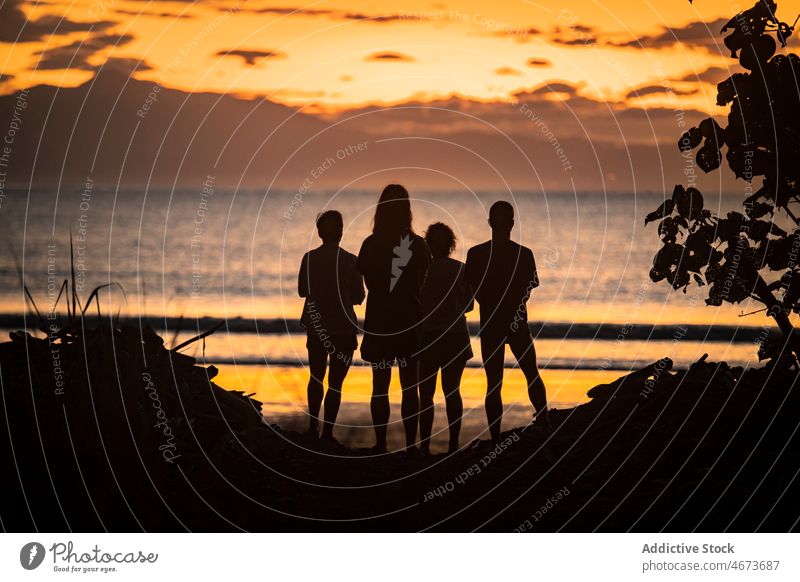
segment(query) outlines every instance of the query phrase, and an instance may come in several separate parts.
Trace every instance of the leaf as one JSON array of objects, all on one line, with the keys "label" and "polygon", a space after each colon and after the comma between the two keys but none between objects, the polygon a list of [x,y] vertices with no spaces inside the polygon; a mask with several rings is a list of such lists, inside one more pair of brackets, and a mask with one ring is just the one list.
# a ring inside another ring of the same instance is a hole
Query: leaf
[{"label": "leaf", "polygon": [[755,219],[760,218],[768,214],[774,214],[774,208],[772,204],[768,203],[754,203],[756,204],[746,205],[745,208],[746,212],[751,219]]},{"label": "leaf", "polygon": [[774,236],[778,236],[780,237],[787,236],[788,233],[779,227],[773,222],[771,222],[770,225],[770,234]]},{"label": "leaf", "polygon": [[738,93],[737,89],[737,85],[742,86],[743,82],[750,75],[741,73],[737,73],[717,85],[717,98],[716,102],[718,106],[725,106],[736,98]]},{"label": "leaf", "polygon": [[666,243],[674,243],[676,240],[678,232],[678,227],[674,220],[670,217],[666,217],[659,225],[659,235],[662,241]]},{"label": "leaf", "polygon": [[716,169],[720,166],[722,159],[722,155],[718,147],[715,147],[714,144],[707,141],[703,147],[699,149],[696,155],[696,160],[699,167],[706,173],[708,173]]},{"label": "leaf", "polygon": [[673,200],[680,216],[686,219],[695,220],[699,218],[703,209],[704,202],[701,193],[696,189],[691,187],[685,190],[681,185],[675,187],[672,200]]},{"label": "leaf", "polygon": [[683,246],[673,243],[666,243],[655,255],[652,268],[650,272],[650,277],[652,281],[657,282],[666,278],[673,270],[680,260],[683,250]]},{"label": "leaf", "polygon": [[667,199],[660,205],[658,209],[648,214],[645,218],[645,226],[650,222],[662,219],[666,216],[670,215],[673,211],[674,203],[671,199]]},{"label": "leaf", "polygon": [[679,151],[685,152],[690,151],[700,144],[703,136],[699,128],[693,127],[682,134],[678,142]]},{"label": "leaf", "polygon": [[691,280],[688,271],[682,268],[678,268],[669,275],[668,274],[667,279],[672,285],[673,289],[677,290],[681,288],[687,288]]},{"label": "leaf", "polygon": [[655,282],[659,282],[665,279],[670,272],[667,270],[660,270],[655,266],[651,269],[649,274],[651,281]]},{"label": "leaf", "polygon": [[717,281],[722,270],[718,265],[710,265],[705,272],[705,279],[708,284],[712,284]]},{"label": "leaf", "polygon": [[692,233],[687,238],[685,244],[684,262],[688,271],[699,273],[703,267],[708,265],[713,253],[713,249],[709,243],[701,233]]},{"label": "leaf", "polygon": [[770,223],[762,220],[751,220],[746,223],[747,235],[753,240],[757,242],[765,241],[770,231]]},{"label": "leaf", "polygon": [[715,225],[711,224],[702,224],[698,227],[694,231],[689,237],[696,237],[708,243],[716,240],[717,236],[717,229]]},{"label": "leaf", "polygon": [[716,235],[720,240],[729,241],[738,237],[742,233],[743,229],[744,216],[739,213],[733,212],[729,212],[726,219],[719,220],[716,226]]},{"label": "leaf", "polygon": [[706,118],[700,122],[698,129],[703,137],[707,139],[718,140],[722,136],[723,130],[713,118]]},{"label": "leaf", "polygon": [[797,264],[798,260],[798,252],[800,249],[800,240],[796,234],[782,237],[770,242],[765,258],[765,261],[770,269],[776,271],[781,271]]},{"label": "leaf", "polygon": [[794,271],[790,271],[787,282],[785,276],[783,284],[786,289],[782,301],[785,308],[797,309],[798,305],[798,301],[800,300],[800,275]]}]

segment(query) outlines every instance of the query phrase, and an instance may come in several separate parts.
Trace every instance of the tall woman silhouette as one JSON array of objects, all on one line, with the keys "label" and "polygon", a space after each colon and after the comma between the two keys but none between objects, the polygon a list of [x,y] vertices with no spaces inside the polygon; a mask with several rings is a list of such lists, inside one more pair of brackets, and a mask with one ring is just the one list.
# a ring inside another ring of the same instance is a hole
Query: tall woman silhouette
[{"label": "tall woman silhouette", "polygon": [[420,349],[422,311],[420,293],[431,259],[425,240],[413,232],[409,194],[403,186],[391,183],[383,190],[374,216],[373,233],[363,242],[357,261],[357,269],[363,274],[368,292],[361,356],[364,360],[371,363],[373,371],[373,392],[371,400],[371,410],[376,437],[375,452],[386,451],[386,437],[390,411],[388,394],[393,364],[398,364],[402,395],[401,408],[408,452],[416,451],[419,402],[418,384],[419,378],[418,354]]}]

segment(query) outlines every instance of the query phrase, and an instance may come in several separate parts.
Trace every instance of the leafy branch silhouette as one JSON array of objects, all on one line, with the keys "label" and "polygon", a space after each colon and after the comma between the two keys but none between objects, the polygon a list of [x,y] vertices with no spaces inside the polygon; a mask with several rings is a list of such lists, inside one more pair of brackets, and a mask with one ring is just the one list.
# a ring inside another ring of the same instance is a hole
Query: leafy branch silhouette
[{"label": "leafy branch silhouette", "polygon": [[[780,329],[782,342],[763,342],[759,352],[760,359],[778,358],[785,363],[795,363],[800,356],[800,346],[789,318],[790,313],[800,313],[800,220],[789,204],[800,204],[800,57],[793,53],[776,55],[777,43],[784,47],[796,24],[789,25],[776,19],[776,2],[759,0],[753,7],[736,15],[722,29],[721,33],[731,32],[724,39],[724,44],[747,72],[736,73],[718,85],[717,105],[730,105],[727,127],[723,128],[712,118],[708,118],[679,137],[678,147],[685,155],[698,147],[695,158],[698,166],[707,173],[721,167],[723,147],[729,168],[749,184],[757,177],[763,177],[761,187],[743,201],[744,212],[730,212],[723,219],[704,208],[702,194],[695,188],[676,185],[672,197],[645,218],[645,224],[659,220],[658,233],[664,245],[655,255],[650,277],[655,282],[666,280],[675,289],[685,289],[693,282],[698,286],[708,285],[707,305],[720,306],[723,302],[736,303],[751,298],[763,304]],[[787,233],[771,221],[777,211],[784,211],[797,228]]]}]

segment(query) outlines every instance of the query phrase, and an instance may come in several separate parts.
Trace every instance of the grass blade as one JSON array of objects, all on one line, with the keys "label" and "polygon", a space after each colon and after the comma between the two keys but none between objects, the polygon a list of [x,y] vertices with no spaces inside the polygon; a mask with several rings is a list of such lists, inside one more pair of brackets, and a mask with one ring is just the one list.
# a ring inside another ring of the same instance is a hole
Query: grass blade
[{"label": "grass blade", "polygon": [[211,329],[190,339],[171,349],[171,351],[176,352],[185,347],[197,341],[202,340],[211,335],[226,322],[222,321]]},{"label": "grass blade", "polygon": [[76,315],[77,314],[76,307],[76,303],[78,303],[76,284],[75,268],[74,259],[73,238],[70,230],[70,265],[71,273],[72,295],[72,313]]},{"label": "grass blade", "polygon": [[98,307],[98,315],[99,313],[99,293],[102,289],[112,287],[117,287],[123,293],[123,297],[127,302],[127,298],[123,287],[119,283],[115,282],[112,282],[97,286],[90,294],[87,300],[85,305],[81,307],[81,314],[84,315],[88,309],[91,304],[93,300],[97,301]]},{"label": "grass blade", "polygon": [[[51,311],[52,316],[55,312],[58,304],[62,296],[65,292],[65,289],[68,289],[68,282],[66,278],[62,284],[60,288],[59,292],[53,304]],[[70,309],[69,300],[67,300],[67,308],[68,318],[70,315]]]}]

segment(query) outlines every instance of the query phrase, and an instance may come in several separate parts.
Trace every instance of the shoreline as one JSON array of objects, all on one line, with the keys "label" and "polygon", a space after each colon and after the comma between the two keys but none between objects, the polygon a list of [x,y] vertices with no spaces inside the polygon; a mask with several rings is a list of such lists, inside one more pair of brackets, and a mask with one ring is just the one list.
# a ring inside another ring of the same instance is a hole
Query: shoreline
[{"label": "shoreline", "polygon": [[[724,342],[733,343],[753,343],[764,338],[765,329],[772,329],[763,325],[703,324],[636,324],[620,322],[602,323],[571,323],[530,321],[529,326],[534,339],[575,340],[642,340],[669,341],[675,339],[678,332],[682,341]],[[158,332],[168,333],[201,331],[222,324],[220,331],[232,334],[256,333],[262,335],[305,335],[306,331],[300,324],[299,319],[261,318],[246,318],[239,316],[231,318],[206,317],[145,316],[115,316],[115,325],[143,328],[148,327]],[[0,330],[35,330],[36,318],[22,313],[0,313]],[[84,318],[86,327],[93,328],[107,323],[107,318],[87,314]],[[477,337],[479,329],[478,322],[468,322],[471,337]],[[363,328],[363,321],[358,320],[359,329]]]}]

